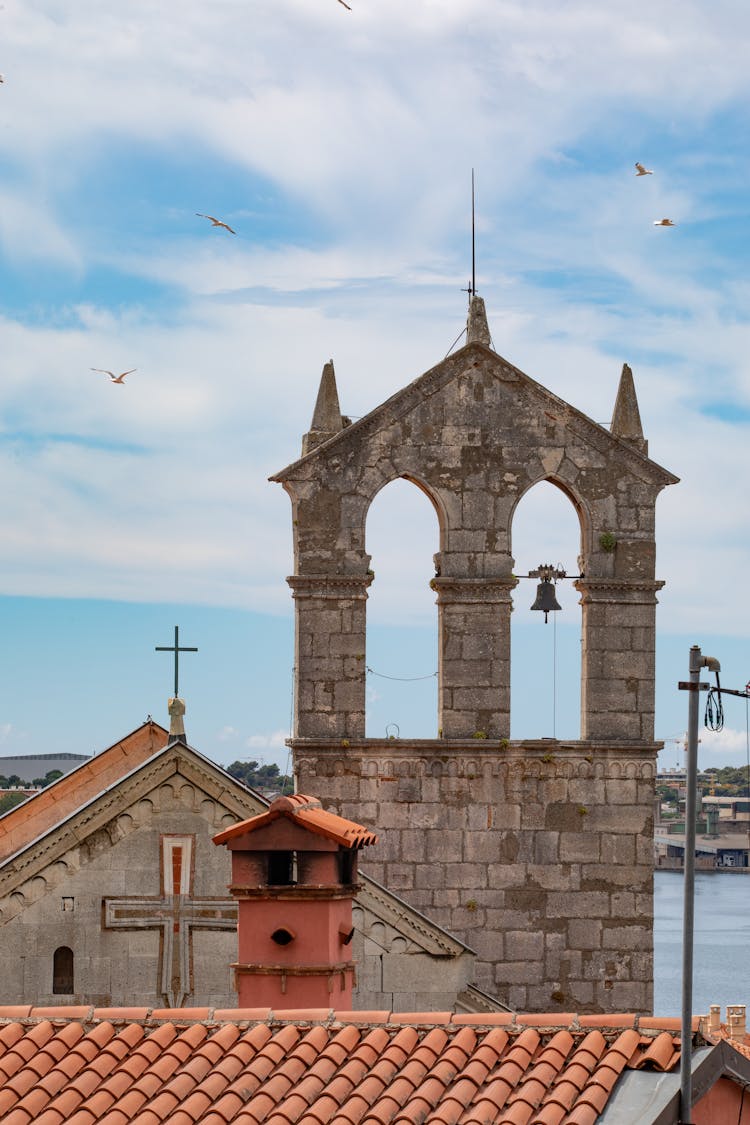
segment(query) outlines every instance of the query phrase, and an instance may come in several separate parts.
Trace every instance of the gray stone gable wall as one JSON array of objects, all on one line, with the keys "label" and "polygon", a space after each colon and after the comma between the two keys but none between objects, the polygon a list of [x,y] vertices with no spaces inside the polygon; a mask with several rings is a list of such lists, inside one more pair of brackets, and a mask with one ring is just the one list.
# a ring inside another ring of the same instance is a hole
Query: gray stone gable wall
[{"label": "gray stone gable wall", "polygon": [[[141,914],[153,914],[162,895],[160,841],[163,835],[194,836],[194,898],[212,899],[221,913],[237,907],[226,891],[231,878],[231,853],[212,844],[212,836],[227,826],[265,809],[266,805],[192,752],[178,747],[167,749],[0,866],[0,997],[5,1004],[83,1004],[160,1007],[169,1005],[160,989],[163,935],[155,928],[107,929],[104,904],[138,902]],[[355,1006],[370,1009],[388,1006],[401,1011],[453,1008],[473,976],[474,953],[408,908],[407,904],[366,882],[356,908],[355,956],[359,964]],[[187,1003],[198,1006],[235,1007],[238,999],[230,966],[238,957],[235,932],[194,929],[189,942],[192,953],[192,991]],[[53,955],[61,945],[74,951],[74,995],[52,992]]]},{"label": "gray stone gable wall", "polygon": [[[379,831],[374,875],[476,948],[483,962],[478,984],[518,1007],[548,1010],[650,1010],[652,991],[652,879],[650,847],[654,762],[655,597],[662,584],[655,576],[655,503],[660,490],[677,479],[643,454],[645,443],[615,436],[480,344],[470,344],[271,479],[283,484],[292,502],[295,567],[289,582],[295,602],[295,770],[299,789],[319,794],[328,806]],[[369,505],[382,486],[399,477],[411,480],[432,499],[441,529],[435,576],[439,644],[437,740],[385,742],[365,739],[366,600],[373,577],[364,533]],[[550,481],[570,497],[582,529],[577,588],[582,604],[581,742],[510,743],[510,618],[513,594],[512,520],[519,499],[540,480]]]},{"label": "gray stone gable wall", "polygon": [[[195,894],[227,899],[228,868],[225,855],[211,843],[210,834],[236,821],[236,816],[178,775],[174,776],[96,829],[1,901],[3,957],[0,961],[0,994],[6,1003],[81,1003],[103,1005],[161,1006],[165,1003],[159,989],[160,935],[156,929],[117,931],[103,928],[103,898],[161,896],[159,849],[161,834],[195,834]],[[191,1004],[223,1006],[236,999],[229,965],[236,957],[236,934],[230,931],[193,934],[194,988]],[[52,993],[52,961],[55,948],[65,944],[74,951],[75,995],[67,998]]]}]

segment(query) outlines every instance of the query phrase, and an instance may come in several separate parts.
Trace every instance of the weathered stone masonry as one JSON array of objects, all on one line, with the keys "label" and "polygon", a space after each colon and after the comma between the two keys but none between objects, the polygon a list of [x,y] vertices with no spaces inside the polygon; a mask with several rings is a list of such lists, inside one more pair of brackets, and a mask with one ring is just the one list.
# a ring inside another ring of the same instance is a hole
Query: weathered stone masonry
[{"label": "weathered stone masonry", "polygon": [[[603,428],[513,367],[488,347],[483,305],[475,296],[470,310],[468,344],[352,426],[340,413],[332,365],[326,365],[305,456],[274,477],[290,494],[294,519],[296,635],[295,769],[300,790],[318,795],[332,809],[377,828],[381,838],[371,873],[479,950],[484,963],[479,983],[520,1008],[650,1010],[652,990],[652,874],[650,849],[654,764],[654,638],[656,600],[654,510],[657,493],[677,479],[647,457],[630,370],[624,367],[611,430]],[[372,580],[365,544],[366,511],[380,488],[399,476],[413,481],[431,498],[440,524],[440,551],[435,557],[439,644],[439,730],[438,740],[365,740],[365,648],[367,588]],[[519,498],[540,479],[554,482],[573,501],[581,524],[582,716],[581,741],[510,742],[510,616],[514,585],[510,524]]]}]

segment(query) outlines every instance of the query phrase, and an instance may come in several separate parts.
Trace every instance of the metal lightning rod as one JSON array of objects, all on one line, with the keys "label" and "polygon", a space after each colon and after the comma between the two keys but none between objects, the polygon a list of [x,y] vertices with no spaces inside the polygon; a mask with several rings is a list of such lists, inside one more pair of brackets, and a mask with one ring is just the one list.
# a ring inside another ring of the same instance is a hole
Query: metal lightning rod
[{"label": "metal lightning rod", "polygon": [[476,294],[475,257],[475,197],[474,170],[472,167],[471,182],[471,198],[472,220],[472,271],[471,294],[472,298]]}]

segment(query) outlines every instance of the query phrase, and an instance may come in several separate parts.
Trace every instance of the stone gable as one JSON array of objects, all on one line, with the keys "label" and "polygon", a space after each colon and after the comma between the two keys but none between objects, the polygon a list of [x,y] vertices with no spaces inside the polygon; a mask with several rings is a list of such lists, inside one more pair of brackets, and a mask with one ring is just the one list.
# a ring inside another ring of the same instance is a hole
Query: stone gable
[{"label": "stone gable", "polygon": [[[230,858],[225,849],[213,846],[212,835],[264,810],[268,803],[189,747],[174,741],[100,791],[88,773],[80,785],[81,803],[58,823],[0,862],[0,932],[5,956],[0,960],[0,991],[5,1003],[128,1005],[180,1007],[183,1003],[230,1007],[238,1001],[230,965],[237,959],[236,904],[229,896]],[[454,1007],[460,994],[469,996],[463,1005],[472,1011],[487,999],[471,994],[474,952],[361,875],[363,889],[358,902],[354,954],[361,966],[356,1005],[372,1009],[382,1002],[383,993],[378,924],[389,926],[389,943],[408,945],[405,961],[412,966],[402,982],[389,982],[388,999],[401,1011],[409,1000],[428,1010],[438,1005]],[[72,953],[72,992],[54,992],[56,954],[61,949]]]}]

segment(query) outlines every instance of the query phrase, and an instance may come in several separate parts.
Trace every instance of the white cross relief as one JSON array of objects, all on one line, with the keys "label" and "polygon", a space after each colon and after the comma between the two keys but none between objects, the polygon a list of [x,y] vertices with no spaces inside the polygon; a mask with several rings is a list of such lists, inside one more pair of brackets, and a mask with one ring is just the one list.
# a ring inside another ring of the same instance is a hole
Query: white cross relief
[{"label": "white cross relief", "polygon": [[192,951],[192,933],[194,929],[235,931],[237,927],[237,904],[232,900],[217,898],[197,898],[193,896],[194,873],[194,835],[161,835],[161,897],[133,896],[103,899],[103,928],[125,930],[160,929],[160,962],[159,973],[160,991],[169,1007],[181,1008],[193,990]]}]

